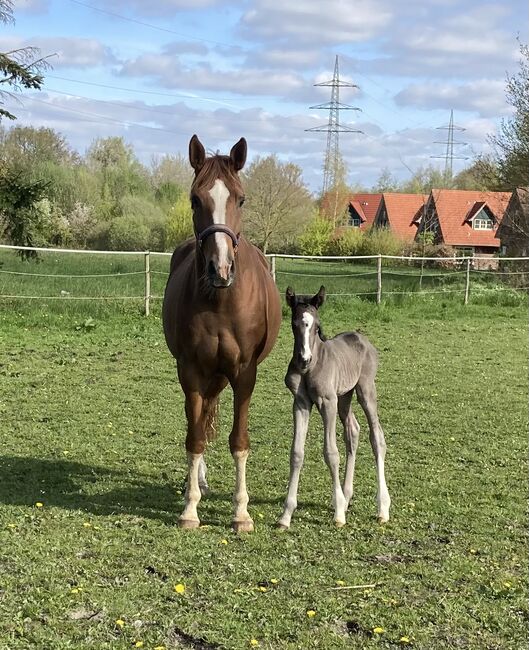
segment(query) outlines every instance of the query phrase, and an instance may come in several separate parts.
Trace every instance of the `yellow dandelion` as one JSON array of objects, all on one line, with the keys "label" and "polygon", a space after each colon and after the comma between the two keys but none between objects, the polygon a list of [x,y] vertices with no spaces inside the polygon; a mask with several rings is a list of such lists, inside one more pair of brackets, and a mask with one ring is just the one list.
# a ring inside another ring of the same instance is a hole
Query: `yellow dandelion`
[{"label": "yellow dandelion", "polygon": [[279,580],[275,578],[272,578],[270,581],[271,584],[275,584],[274,585],[279,583]]},{"label": "yellow dandelion", "polygon": [[131,430],[129,430],[128,433],[132,435],[134,432]]},{"label": "yellow dandelion", "polygon": [[243,591],[243,590],[239,588],[235,588],[237,589],[234,589],[234,593],[242,593]]},{"label": "yellow dandelion", "polygon": [[253,647],[258,647],[259,645],[259,641],[256,639],[252,638],[250,641],[250,645]]},{"label": "yellow dandelion", "polygon": [[16,524],[14,523],[9,523],[6,525],[10,528],[16,528]]},{"label": "yellow dandelion", "polygon": [[473,548],[470,548],[469,551],[472,554],[477,554],[477,550]]},{"label": "yellow dandelion", "polygon": [[373,628],[373,633],[379,635],[384,633],[385,631],[385,629],[379,626]]},{"label": "yellow dandelion", "polygon": [[512,583],[509,581],[505,581],[504,583],[503,581],[503,586],[508,589],[510,589],[512,587]]},{"label": "yellow dandelion", "polygon": [[264,586],[259,586],[258,588],[260,592],[264,592],[263,593],[268,591],[268,588]]},{"label": "yellow dandelion", "polygon": [[336,583],[337,586],[345,586],[345,581],[341,580],[337,580]]},{"label": "yellow dandelion", "polygon": [[41,508],[45,505],[41,502],[36,502],[35,505],[37,508]]},{"label": "yellow dandelion", "polygon": [[312,618],[315,617],[316,613],[316,611],[312,609],[308,609],[310,610],[307,610],[306,614],[308,618]]},{"label": "yellow dandelion", "polygon": [[78,588],[72,588],[70,591],[71,594],[75,594],[79,593],[80,589]]},{"label": "yellow dandelion", "polygon": [[117,619],[115,622],[116,626],[123,628],[125,624],[125,621],[121,619]]},{"label": "yellow dandelion", "polygon": [[174,591],[179,594],[183,594],[184,593],[186,588],[184,584],[180,583],[179,583],[174,586]]},{"label": "yellow dandelion", "polygon": [[63,453],[65,455],[69,455],[70,452],[67,450],[63,450],[62,454]]},{"label": "yellow dandelion", "polygon": [[262,519],[264,518],[264,514],[262,513],[258,513],[258,517]]},{"label": "yellow dandelion", "polygon": [[163,646],[155,646],[153,650],[166,650],[166,647],[162,645]]},{"label": "yellow dandelion", "polygon": [[139,648],[143,647],[144,643],[143,641],[139,640],[134,643],[134,647]]},{"label": "yellow dandelion", "polygon": [[221,541],[220,539],[220,544],[225,545],[229,544],[228,543],[228,540],[226,539],[222,539]]},{"label": "yellow dandelion", "polygon": [[409,637],[407,636],[402,636],[399,640],[400,643],[404,645],[407,645],[411,643],[411,641]]},{"label": "yellow dandelion", "polygon": [[87,528],[92,526],[93,525],[89,522],[83,522],[83,527],[87,527]]}]

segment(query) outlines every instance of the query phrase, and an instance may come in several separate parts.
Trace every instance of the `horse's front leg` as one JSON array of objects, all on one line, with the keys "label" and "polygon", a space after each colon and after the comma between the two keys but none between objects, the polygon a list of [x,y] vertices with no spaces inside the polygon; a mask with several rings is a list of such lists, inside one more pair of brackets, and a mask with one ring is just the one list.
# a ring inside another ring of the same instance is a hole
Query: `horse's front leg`
[{"label": "horse's front leg", "polygon": [[256,363],[253,359],[250,364],[240,371],[236,379],[232,383],[234,395],[234,416],[233,427],[229,439],[230,449],[235,465],[236,478],[233,499],[233,514],[232,527],[235,532],[252,532],[254,528],[254,523],[249,514],[247,508],[249,499],[246,484],[246,464],[249,452],[248,419],[249,406],[256,379]]},{"label": "horse's front leg", "polygon": [[337,399],[336,395],[331,397],[321,399],[317,405],[322,416],[324,427],[324,455],[325,461],[329,468],[333,486],[333,504],[335,512],[334,517],[335,523],[337,527],[341,527],[345,525],[345,513],[347,506],[347,502],[340,483],[339,470],[339,463],[340,461],[336,438]]},{"label": "horse's front leg", "polygon": [[186,445],[188,469],[187,485],[185,495],[185,506],[179,520],[180,527],[189,529],[199,527],[200,523],[197,512],[197,507],[201,497],[200,481],[201,477],[201,467],[204,463],[203,457],[206,441],[203,418],[203,396],[197,391],[187,389],[185,393],[185,408],[187,419],[187,428]]},{"label": "horse's front leg", "polygon": [[300,474],[304,459],[304,450],[312,403],[309,398],[301,395],[296,395],[293,403],[294,434],[291,448],[290,461],[290,475],[287,495],[284,505],[284,509],[282,514],[277,523],[278,528],[286,530],[290,527],[291,519],[293,513],[297,507],[297,497],[299,480]]}]

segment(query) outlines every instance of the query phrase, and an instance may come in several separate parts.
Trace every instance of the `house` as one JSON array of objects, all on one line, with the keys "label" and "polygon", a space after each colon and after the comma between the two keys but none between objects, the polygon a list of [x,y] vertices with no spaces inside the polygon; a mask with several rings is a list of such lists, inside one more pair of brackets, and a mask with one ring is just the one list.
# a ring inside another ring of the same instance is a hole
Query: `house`
[{"label": "house", "polygon": [[368,231],[372,226],[383,194],[360,193],[348,194],[337,193],[330,191],[322,199],[320,213],[335,222],[337,217],[345,214],[345,220],[339,219],[338,225],[341,232],[343,228],[352,227],[358,228],[363,231]]},{"label": "house", "polygon": [[480,268],[497,268],[497,259],[492,259],[499,254],[500,243],[495,235],[505,213],[511,197],[511,192],[474,191],[439,189],[432,189],[423,215],[417,219],[418,229],[416,238],[422,233],[429,232],[433,234],[434,243],[452,246],[458,255],[480,258],[474,261],[474,266]]},{"label": "house", "polygon": [[356,193],[349,197],[347,226],[357,227],[365,231],[369,230],[373,226],[382,198],[382,194]]},{"label": "house", "polygon": [[379,228],[387,228],[400,239],[406,242],[413,242],[417,232],[418,224],[428,200],[428,195],[420,194],[390,193],[383,193],[381,201],[375,218],[374,227]]},{"label": "house", "polygon": [[495,234],[500,243],[500,251],[503,256],[510,257],[529,257],[529,188],[517,188],[512,194],[503,218]]}]

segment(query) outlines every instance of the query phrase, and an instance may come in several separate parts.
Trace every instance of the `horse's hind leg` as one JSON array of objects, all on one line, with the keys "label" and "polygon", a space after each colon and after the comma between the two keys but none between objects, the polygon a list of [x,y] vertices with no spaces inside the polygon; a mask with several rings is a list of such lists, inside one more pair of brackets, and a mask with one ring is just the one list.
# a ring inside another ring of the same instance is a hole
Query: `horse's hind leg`
[{"label": "horse's hind leg", "polygon": [[377,500],[378,518],[381,523],[389,520],[390,498],[385,479],[385,464],[386,444],[384,434],[378,418],[376,388],[373,378],[367,381],[359,383],[356,388],[358,399],[366,415],[368,421],[370,432],[370,441],[375,458],[377,473]]},{"label": "horse's hind leg", "polygon": [[236,479],[233,500],[233,513],[232,526],[235,532],[251,532],[254,528],[254,524],[248,512],[247,507],[249,499],[246,484],[246,464],[249,452],[248,419],[248,413],[250,402],[256,379],[256,364],[253,360],[246,368],[241,370],[237,378],[232,383],[234,394],[234,416],[233,427],[229,437],[230,450],[235,464]]},{"label": "horse's hind leg", "polygon": [[338,398],[338,413],[344,429],[343,433],[346,449],[346,461],[344,479],[342,487],[344,496],[348,507],[353,494],[353,485],[356,454],[358,444],[360,427],[350,407],[352,396],[352,391]]}]

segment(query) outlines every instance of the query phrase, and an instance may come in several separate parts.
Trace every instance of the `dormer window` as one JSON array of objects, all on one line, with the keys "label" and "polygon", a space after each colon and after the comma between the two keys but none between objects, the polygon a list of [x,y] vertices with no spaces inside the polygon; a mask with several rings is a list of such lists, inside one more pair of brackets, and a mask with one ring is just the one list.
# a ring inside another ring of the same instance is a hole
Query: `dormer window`
[{"label": "dormer window", "polygon": [[478,217],[474,218],[473,223],[473,228],[476,230],[492,230],[494,225],[492,219],[488,218],[484,218],[480,216],[478,219]]}]

